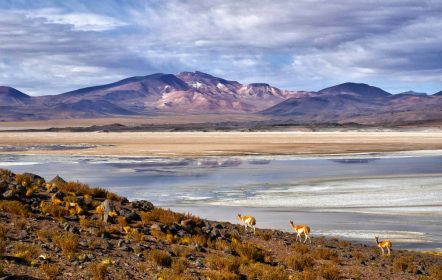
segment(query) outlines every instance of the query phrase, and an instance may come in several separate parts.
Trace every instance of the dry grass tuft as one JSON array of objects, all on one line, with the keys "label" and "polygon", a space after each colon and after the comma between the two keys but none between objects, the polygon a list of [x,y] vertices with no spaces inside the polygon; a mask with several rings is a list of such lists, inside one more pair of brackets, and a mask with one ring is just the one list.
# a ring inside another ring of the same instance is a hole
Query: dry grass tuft
[{"label": "dry grass tuft", "polygon": [[144,224],[148,224],[154,222],[158,222],[167,225],[171,225],[175,223],[180,223],[185,217],[185,215],[178,213],[176,213],[170,210],[167,210],[159,208],[154,208],[154,209],[148,212],[142,212],[140,213],[141,219]]},{"label": "dry grass tuft", "polygon": [[75,234],[69,232],[65,232],[52,237],[52,240],[55,246],[59,247],[62,251],[63,253],[69,260],[73,258],[77,249],[79,241],[79,236]]},{"label": "dry grass tuft", "polygon": [[286,258],[285,261],[289,267],[296,271],[302,271],[307,270],[313,267],[315,263],[314,259],[311,256],[307,255],[295,254]]},{"label": "dry grass tuft", "polygon": [[428,271],[430,276],[435,279],[442,279],[442,265],[434,265],[430,267]]},{"label": "dry grass tuft", "polygon": [[46,214],[47,213],[54,217],[64,217],[70,215],[70,211],[65,208],[61,206],[48,202],[42,201],[40,204],[41,209],[42,213]]},{"label": "dry grass tuft", "polygon": [[166,267],[170,267],[172,263],[172,259],[170,255],[166,252],[161,250],[155,249],[152,250],[146,253],[146,258],[159,266]]},{"label": "dry grass tuft", "polygon": [[226,271],[234,273],[237,273],[239,269],[240,265],[240,260],[238,257],[232,256],[222,256],[214,254],[210,254],[205,258],[206,266],[213,270],[221,271]]},{"label": "dry grass tuft", "polygon": [[223,271],[216,271],[211,270],[207,271],[204,271],[204,276],[211,280],[240,280],[242,279],[240,275],[235,273]]},{"label": "dry grass tuft", "polygon": [[341,274],[339,268],[335,265],[324,265],[320,267],[319,274],[326,280],[337,280],[341,279]]},{"label": "dry grass tuft", "polygon": [[241,265],[240,270],[241,274],[245,275],[247,280],[248,279],[271,280],[289,280],[289,275],[285,272],[283,267],[279,266],[271,266],[266,264],[258,263],[252,263],[248,265]]},{"label": "dry grass tuft", "polygon": [[256,232],[256,236],[266,241],[270,240],[272,236],[272,232],[268,230],[262,230],[258,229]]},{"label": "dry grass tuft", "polygon": [[265,262],[268,255],[268,252],[252,244],[248,243],[245,243],[241,244],[239,243],[235,245],[235,249],[240,256],[243,263],[252,262]]},{"label": "dry grass tuft", "polygon": [[312,255],[315,259],[330,260],[336,260],[338,259],[338,255],[336,251],[330,249],[324,248],[319,248],[311,253]]},{"label": "dry grass tuft", "polygon": [[9,229],[6,225],[0,224],[0,240],[6,240],[6,236],[9,231]]},{"label": "dry grass tuft", "polygon": [[417,266],[414,264],[413,259],[411,256],[401,256],[403,257],[396,258],[393,262],[393,270],[396,272],[404,272],[415,273],[417,270]]},{"label": "dry grass tuft", "polygon": [[89,274],[91,275],[93,280],[105,280],[108,272],[108,264],[104,263],[105,262],[94,261],[89,264],[88,269]]},{"label": "dry grass tuft", "polygon": [[12,250],[12,255],[15,257],[23,259],[29,262],[33,261],[35,259],[39,256],[41,251],[40,248],[35,245],[30,244],[26,243],[18,242],[19,243],[14,243]]},{"label": "dry grass tuft", "polygon": [[40,267],[40,271],[45,275],[46,279],[51,280],[55,280],[62,273],[62,269],[59,265],[55,264],[42,264]]},{"label": "dry grass tuft", "polygon": [[78,182],[71,181],[66,183],[60,184],[57,185],[58,190],[64,193],[71,193],[76,195],[77,196],[84,196],[86,195],[95,198],[99,198],[112,200],[117,201],[121,201],[124,199],[123,198],[114,193],[108,191],[102,188],[93,188],[86,184]]},{"label": "dry grass tuft", "polygon": [[25,217],[26,217],[30,216],[30,212],[28,210],[21,202],[17,201],[1,200],[0,203],[0,210],[13,214],[18,215]]}]

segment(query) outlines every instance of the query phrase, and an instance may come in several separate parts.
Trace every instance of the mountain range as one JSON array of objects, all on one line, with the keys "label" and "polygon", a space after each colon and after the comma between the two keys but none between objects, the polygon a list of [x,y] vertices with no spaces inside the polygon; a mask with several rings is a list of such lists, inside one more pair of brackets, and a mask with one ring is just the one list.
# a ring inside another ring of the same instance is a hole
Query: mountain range
[{"label": "mountain range", "polygon": [[442,120],[442,91],[432,95],[428,95],[411,91],[393,95],[377,87],[359,83],[344,83],[317,91],[305,91],[283,90],[264,83],[242,84],[236,81],[230,81],[197,71],[195,72],[183,72],[176,75],[159,73],[146,76],[131,77],[114,83],[84,88],[56,95],[30,96],[11,87],[0,86],[0,120],[25,120],[71,118],[84,118],[130,116],[151,116],[173,114],[225,114],[228,121],[228,114],[257,114],[274,119],[288,119],[296,123],[344,123],[349,122],[374,124],[379,123]]}]

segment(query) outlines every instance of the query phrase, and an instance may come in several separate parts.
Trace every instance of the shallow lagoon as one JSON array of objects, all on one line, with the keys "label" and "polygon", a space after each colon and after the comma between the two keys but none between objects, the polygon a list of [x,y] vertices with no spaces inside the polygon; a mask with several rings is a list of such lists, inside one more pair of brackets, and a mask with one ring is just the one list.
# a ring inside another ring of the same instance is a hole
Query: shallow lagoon
[{"label": "shallow lagoon", "polygon": [[39,174],[49,179],[58,174],[67,180],[76,180],[107,188],[131,199],[148,199],[156,205],[195,214],[205,218],[235,222],[235,215],[240,212],[255,215],[259,227],[289,230],[288,220],[293,220],[297,223],[306,223],[311,226],[313,235],[325,235],[371,242],[375,234],[393,240],[397,248],[442,250],[442,156],[420,156],[409,153],[389,154],[318,157],[291,157],[287,156],[255,157],[159,158],[133,157],[75,157],[28,155],[0,155],[0,168],[7,168],[17,172],[31,172]]}]

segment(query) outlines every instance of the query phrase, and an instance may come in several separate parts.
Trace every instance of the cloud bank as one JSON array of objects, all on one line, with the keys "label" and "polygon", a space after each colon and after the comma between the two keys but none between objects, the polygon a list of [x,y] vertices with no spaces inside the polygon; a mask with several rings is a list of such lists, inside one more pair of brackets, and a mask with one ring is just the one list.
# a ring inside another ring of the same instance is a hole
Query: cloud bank
[{"label": "cloud bank", "polygon": [[152,1],[116,1],[22,1],[0,2],[0,84],[12,86],[34,95],[58,93],[86,86],[110,82],[133,75],[145,75],[157,72],[175,73],[186,70],[198,70],[243,82],[267,82],[283,88],[316,90],[340,82],[351,81],[371,83],[394,93],[410,89],[432,93],[442,89],[442,1],[336,1],[314,0],[288,1]]}]

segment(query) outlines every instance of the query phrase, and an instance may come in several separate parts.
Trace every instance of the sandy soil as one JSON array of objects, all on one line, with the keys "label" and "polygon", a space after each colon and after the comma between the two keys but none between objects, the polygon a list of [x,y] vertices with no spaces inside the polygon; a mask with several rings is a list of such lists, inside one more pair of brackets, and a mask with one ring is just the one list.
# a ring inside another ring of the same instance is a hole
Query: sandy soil
[{"label": "sandy soil", "polygon": [[199,156],[222,155],[300,155],[381,152],[442,149],[442,132],[123,132],[119,133],[89,132],[82,133],[64,132],[0,132],[0,145],[41,145],[62,144],[66,145],[83,144],[97,145],[96,147],[82,150],[28,151],[18,153],[78,155],[110,155],[141,156]]}]

